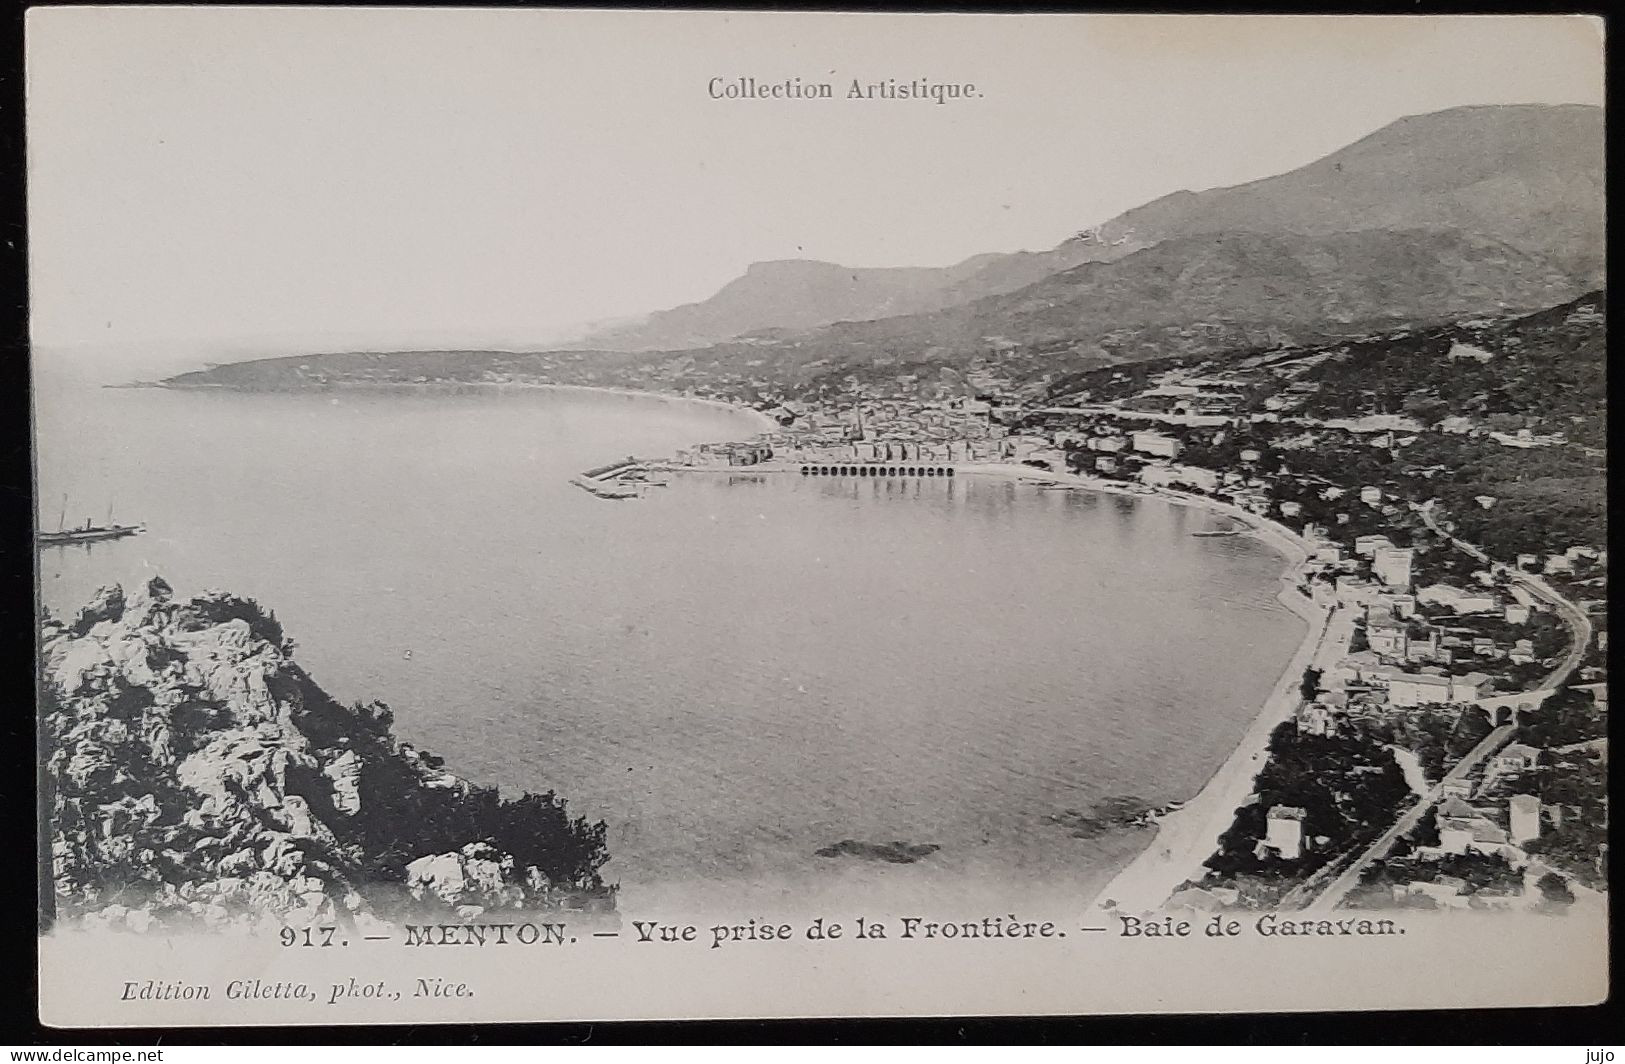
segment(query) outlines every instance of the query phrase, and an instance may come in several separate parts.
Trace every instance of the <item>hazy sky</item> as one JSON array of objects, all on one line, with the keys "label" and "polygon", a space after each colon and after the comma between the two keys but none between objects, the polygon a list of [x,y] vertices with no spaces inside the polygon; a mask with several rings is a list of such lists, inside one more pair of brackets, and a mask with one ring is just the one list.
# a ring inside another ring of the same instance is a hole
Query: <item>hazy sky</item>
[{"label": "hazy sky", "polygon": [[[893,16],[338,9],[36,8],[28,13],[28,108],[32,292],[36,343],[234,350],[245,341],[283,347],[545,340],[567,325],[703,299],[756,260],[809,256],[854,265],[943,265],[982,251],[1050,247],[1074,231],[1177,188],[1201,189],[1267,176],[1307,163],[1401,116],[1475,102],[1602,102],[1601,29],[1576,19]],[[983,98],[946,106],[910,101],[716,101],[706,94],[712,76],[834,81],[925,78],[976,83]]]}]

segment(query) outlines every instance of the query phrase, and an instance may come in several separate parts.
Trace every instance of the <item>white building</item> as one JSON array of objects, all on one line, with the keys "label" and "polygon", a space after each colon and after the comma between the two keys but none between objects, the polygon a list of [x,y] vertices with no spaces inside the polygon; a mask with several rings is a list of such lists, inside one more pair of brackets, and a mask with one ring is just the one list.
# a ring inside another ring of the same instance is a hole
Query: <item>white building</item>
[{"label": "white building", "polygon": [[1368,618],[1366,629],[1367,642],[1372,651],[1380,656],[1398,661],[1406,657],[1409,640],[1407,626],[1389,617],[1372,614]]},{"label": "white building", "polygon": [[1380,593],[1380,589],[1369,581],[1352,574],[1343,574],[1335,577],[1335,590],[1338,603],[1346,606],[1367,605],[1376,601]]},{"label": "white building", "polygon": [[1522,772],[1532,770],[1539,765],[1540,750],[1525,744],[1514,743],[1506,747],[1493,758],[1494,768],[1502,772]]},{"label": "white building", "polygon": [[1358,536],[1354,542],[1354,550],[1357,556],[1372,558],[1377,550],[1382,549],[1393,548],[1394,545],[1387,536],[1378,534]]},{"label": "white building", "polygon": [[1334,708],[1328,704],[1317,701],[1299,706],[1295,714],[1296,730],[1301,734],[1311,734],[1321,736],[1335,736],[1338,731],[1339,722]]},{"label": "white building", "polygon": [[1423,705],[1465,705],[1483,697],[1488,687],[1488,677],[1476,672],[1458,677],[1445,675],[1392,672],[1384,676],[1391,706],[1407,708]]},{"label": "white building", "polygon": [[1374,574],[1387,586],[1407,590],[1411,585],[1414,550],[1407,548],[1386,547],[1378,549],[1373,556],[1372,566]]},{"label": "white building", "polygon": [[1440,792],[1445,798],[1454,797],[1466,800],[1471,799],[1475,785],[1471,779],[1464,777],[1446,778],[1440,785]]},{"label": "white building", "polygon": [[1528,794],[1514,794],[1509,801],[1510,835],[1512,843],[1520,846],[1529,841],[1540,838],[1541,832],[1541,803],[1538,797]]},{"label": "white building", "polygon": [[1178,439],[1155,432],[1137,432],[1132,435],[1132,445],[1134,450],[1160,457],[1172,459],[1177,457],[1183,448]]},{"label": "white building", "polygon": [[1436,821],[1440,840],[1437,847],[1418,847],[1417,854],[1424,856],[1438,857],[1447,854],[1463,855],[1469,853],[1499,856],[1516,868],[1527,863],[1527,856],[1512,843],[1507,831],[1501,827],[1483,811],[1459,799],[1449,799],[1441,805]]},{"label": "white building", "polygon": [[1262,848],[1273,851],[1284,860],[1295,860],[1302,856],[1304,849],[1303,822],[1307,812],[1301,807],[1275,806],[1270,809],[1267,815],[1266,835],[1260,844]]},{"label": "white building", "polygon": [[1444,584],[1435,584],[1419,589],[1416,593],[1417,601],[1422,604],[1437,605],[1458,614],[1470,614],[1492,612],[1496,610],[1497,602],[1493,595],[1469,592]]}]

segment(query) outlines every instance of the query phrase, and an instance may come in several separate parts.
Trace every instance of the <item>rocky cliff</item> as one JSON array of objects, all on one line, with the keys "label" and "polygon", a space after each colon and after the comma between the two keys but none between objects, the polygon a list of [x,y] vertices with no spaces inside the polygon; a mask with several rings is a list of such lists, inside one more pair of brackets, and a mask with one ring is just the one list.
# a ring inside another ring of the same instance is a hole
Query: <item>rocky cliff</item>
[{"label": "rocky cliff", "polygon": [[602,880],[605,826],[569,816],[564,801],[551,793],[508,800],[445,771],[438,759],[393,738],[391,712],[380,703],[343,707],[298,667],[276,618],[251,601],[215,592],[180,602],[158,577],[127,598],[119,586],[103,588],[72,622],[42,621],[40,705],[57,920],[129,930],[188,925],[217,929],[332,923],[359,925],[411,915],[470,919],[490,910],[611,909],[615,891]]}]

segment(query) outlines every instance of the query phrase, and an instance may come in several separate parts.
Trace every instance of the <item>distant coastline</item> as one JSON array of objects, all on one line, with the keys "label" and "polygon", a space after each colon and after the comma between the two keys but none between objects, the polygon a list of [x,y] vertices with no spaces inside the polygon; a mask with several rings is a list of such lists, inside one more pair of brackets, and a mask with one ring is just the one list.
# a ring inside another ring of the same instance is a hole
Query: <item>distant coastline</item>
[{"label": "distant coastline", "polygon": [[333,391],[376,392],[410,391],[454,393],[464,391],[560,391],[611,394],[625,397],[697,404],[752,415],[767,432],[779,426],[768,414],[747,405],[716,399],[649,390],[609,386],[522,382],[412,382],[408,381],[336,382],[301,387],[251,388],[211,383],[199,384],[176,383],[166,380],[152,383],[137,382],[105,387],[126,388],[150,387],[179,391],[270,393],[297,393]]}]

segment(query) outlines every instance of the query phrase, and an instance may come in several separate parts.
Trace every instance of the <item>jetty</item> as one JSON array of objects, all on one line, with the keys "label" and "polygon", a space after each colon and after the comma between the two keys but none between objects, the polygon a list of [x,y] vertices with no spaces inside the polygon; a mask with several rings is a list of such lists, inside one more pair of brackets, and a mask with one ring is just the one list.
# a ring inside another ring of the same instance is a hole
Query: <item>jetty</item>
[{"label": "jetty", "polygon": [[580,476],[585,479],[594,480],[607,480],[614,479],[639,464],[635,458],[629,457],[583,472]]},{"label": "jetty", "polygon": [[647,470],[645,465],[632,456],[588,470],[570,479],[570,483],[583,489],[598,498],[620,500],[640,498],[642,493],[639,487],[627,485],[641,483],[646,476]]}]

